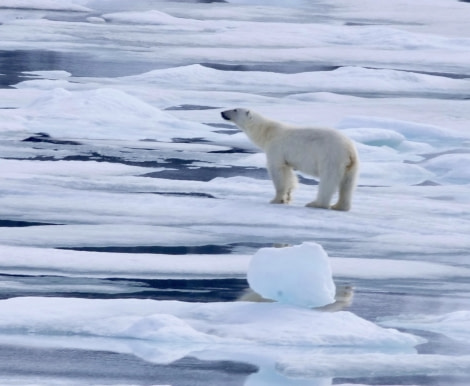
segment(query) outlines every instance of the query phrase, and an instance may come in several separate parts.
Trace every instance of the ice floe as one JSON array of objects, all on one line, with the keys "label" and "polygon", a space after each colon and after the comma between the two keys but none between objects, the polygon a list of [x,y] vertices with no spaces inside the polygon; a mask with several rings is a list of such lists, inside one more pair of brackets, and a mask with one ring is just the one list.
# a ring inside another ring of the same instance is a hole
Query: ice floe
[{"label": "ice floe", "polygon": [[199,89],[241,92],[249,90],[263,95],[278,94],[285,94],[305,92],[321,92],[326,91],[340,93],[350,93],[355,94],[368,93],[373,89],[377,94],[416,93],[424,92],[443,96],[448,92],[456,93],[459,89],[464,94],[468,89],[470,83],[466,80],[447,79],[423,74],[413,74],[400,71],[381,69],[370,69],[355,67],[344,67],[331,71],[305,72],[294,74],[283,74],[268,72],[254,71],[248,72],[222,71],[209,68],[199,65],[192,65],[183,67],[152,71],[151,73],[126,78],[138,82],[144,80],[157,86],[166,88],[170,85],[187,89]]},{"label": "ice floe", "polygon": [[393,326],[401,328],[405,328],[411,330],[423,330],[443,334],[459,342],[467,342],[470,337],[470,311],[463,310],[441,315],[404,315],[396,317],[392,317],[384,318],[380,320],[381,325],[388,326]]},{"label": "ice floe", "polygon": [[[199,254],[189,253],[182,255],[172,255],[153,253],[129,253],[82,251],[5,245],[1,245],[0,264],[4,273],[20,275],[31,275],[31,274],[105,278],[112,274],[116,278],[125,278],[130,276],[134,278],[154,278],[158,279],[177,278],[228,278],[232,277],[243,278],[247,274],[252,256],[248,254],[233,253],[229,254]],[[457,266],[420,261],[381,259],[370,259],[330,257],[331,267],[334,277],[350,280],[361,279],[433,279],[455,277],[467,277],[470,273],[470,269]]]},{"label": "ice floe", "polygon": [[25,297],[1,301],[0,334],[33,333],[37,335],[60,335],[67,334],[114,338],[140,339],[155,342],[180,342],[190,344],[201,344],[299,346],[368,347],[387,349],[409,349],[417,344],[422,343],[423,339],[391,329],[384,329],[349,312],[330,313],[315,311],[278,303],[256,303],[246,302],[224,303],[189,303],[174,301],[130,300],[100,300],[45,298],[31,298]]},{"label": "ice floe", "polygon": [[[193,133],[198,131],[204,134],[210,135],[208,128],[200,124],[181,121],[162,111],[153,107],[138,99],[117,90],[105,89],[71,92],[60,88],[56,88],[40,97],[24,108],[23,115],[28,121],[27,125],[29,130],[46,133],[56,136],[71,138],[104,139],[102,138],[136,139],[153,138],[167,141],[175,137],[185,137],[188,129]],[[171,127],[171,133],[167,129]],[[158,129],[164,127],[164,130]]]},{"label": "ice floe", "polygon": [[441,355],[425,355],[409,354],[400,356],[383,353],[363,354],[358,353],[351,355],[344,356],[345,363],[338,363],[334,355],[317,355],[311,356],[305,355],[292,358],[281,359],[275,366],[280,372],[295,378],[308,379],[315,377],[330,377],[353,378],[362,375],[364,363],[371,369],[373,368],[374,376],[381,377],[406,376],[421,375],[430,376],[450,374],[456,375],[466,375],[470,368],[470,356],[465,356],[453,357]]},{"label": "ice floe", "polygon": [[82,12],[90,12],[91,9],[77,4],[75,1],[51,0],[42,0],[38,1],[32,0],[4,0],[0,6],[0,8],[11,8],[22,9],[22,8],[30,10],[32,9],[41,10],[67,11]]}]

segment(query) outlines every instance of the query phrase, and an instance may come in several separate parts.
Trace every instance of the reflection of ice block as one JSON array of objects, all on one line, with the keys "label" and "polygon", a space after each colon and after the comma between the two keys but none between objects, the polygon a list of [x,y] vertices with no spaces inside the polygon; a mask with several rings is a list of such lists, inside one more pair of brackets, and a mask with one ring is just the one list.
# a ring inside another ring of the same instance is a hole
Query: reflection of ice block
[{"label": "reflection of ice block", "polygon": [[251,288],[265,298],[302,307],[319,307],[335,302],[335,285],[332,278],[332,273],[328,257],[321,245],[309,242],[296,246],[285,248],[262,248],[252,258],[248,271],[247,279]]}]

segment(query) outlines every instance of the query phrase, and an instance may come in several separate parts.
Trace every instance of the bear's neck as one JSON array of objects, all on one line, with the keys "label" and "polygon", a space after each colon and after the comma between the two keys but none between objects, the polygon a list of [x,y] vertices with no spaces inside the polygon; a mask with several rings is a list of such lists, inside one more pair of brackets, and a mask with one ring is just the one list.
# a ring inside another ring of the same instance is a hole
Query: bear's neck
[{"label": "bear's neck", "polygon": [[271,141],[278,133],[280,129],[278,124],[273,121],[266,121],[262,126],[248,125],[243,129],[246,134],[250,139],[253,143],[262,149],[265,150],[268,145]]}]

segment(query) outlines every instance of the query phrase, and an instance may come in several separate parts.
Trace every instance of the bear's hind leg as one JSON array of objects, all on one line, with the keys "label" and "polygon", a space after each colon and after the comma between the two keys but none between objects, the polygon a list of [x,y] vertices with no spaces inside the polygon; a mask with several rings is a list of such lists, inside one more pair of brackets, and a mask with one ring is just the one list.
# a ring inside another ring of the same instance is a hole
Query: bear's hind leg
[{"label": "bear's hind leg", "polygon": [[356,186],[357,174],[357,162],[355,159],[351,159],[351,164],[347,167],[344,175],[340,183],[339,188],[339,195],[338,202],[332,206],[332,209],[337,210],[346,211],[350,210],[353,192]]},{"label": "bear's hind leg", "polygon": [[337,176],[332,175],[321,176],[318,188],[317,198],[305,206],[309,207],[318,208],[329,209],[332,198],[338,188],[339,182]]},{"label": "bear's hind leg", "polygon": [[287,204],[291,202],[292,196],[292,192],[295,188],[297,184],[297,178],[291,167],[287,165],[285,165],[278,167],[268,165],[269,172],[273,182],[276,191],[276,195],[270,202],[274,204]]}]

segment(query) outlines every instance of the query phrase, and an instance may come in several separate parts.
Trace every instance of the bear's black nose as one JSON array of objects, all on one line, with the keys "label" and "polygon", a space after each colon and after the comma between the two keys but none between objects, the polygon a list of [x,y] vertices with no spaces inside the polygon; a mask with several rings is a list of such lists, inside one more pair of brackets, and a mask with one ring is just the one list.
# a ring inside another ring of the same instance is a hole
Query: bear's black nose
[{"label": "bear's black nose", "polygon": [[230,120],[230,119],[226,113],[225,111],[223,112],[221,112],[221,114],[222,118],[226,120]]}]

